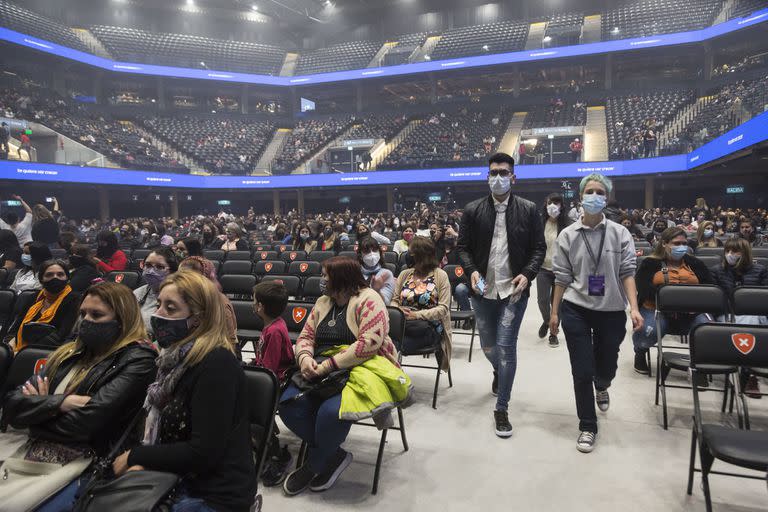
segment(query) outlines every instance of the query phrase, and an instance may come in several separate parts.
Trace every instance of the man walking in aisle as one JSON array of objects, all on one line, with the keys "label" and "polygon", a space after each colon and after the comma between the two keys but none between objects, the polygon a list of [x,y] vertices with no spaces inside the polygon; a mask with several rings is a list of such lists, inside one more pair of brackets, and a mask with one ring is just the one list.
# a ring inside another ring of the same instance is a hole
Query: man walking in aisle
[{"label": "man walking in aisle", "polygon": [[489,159],[488,181],[491,194],[466,205],[462,216],[457,247],[464,271],[470,275],[473,295],[471,301],[477,320],[480,339],[483,352],[493,366],[492,394],[497,396],[494,417],[496,435],[504,438],[513,435],[507,412],[516,370],[516,350],[518,334],[529,297],[529,286],[538,272],[546,252],[542,221],[534,203],[510,193],[515,179],[513,158],[506,153],[497,153]]}]

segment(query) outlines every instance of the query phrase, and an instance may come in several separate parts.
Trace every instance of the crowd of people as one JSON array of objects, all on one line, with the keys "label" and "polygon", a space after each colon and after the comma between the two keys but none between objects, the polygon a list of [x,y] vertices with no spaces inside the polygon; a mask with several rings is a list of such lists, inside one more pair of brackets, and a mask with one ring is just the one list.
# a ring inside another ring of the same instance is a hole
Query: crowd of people
[{"label": "crowd of people", "polygon": [[[761,246],[768,221],[766,209],[711,208],[700,198],[692,208],[623,209],[609,199],[613,184],[598,173],[581,179],[578,202],[570,204],[554,192],[540,206],[512,193],[515,160],[501,152],[489,158],[489,194],[455,211],[416,204],[412,210],[383,214],[360,212],[270,215],[255,213],[156,219],[142,218],[102,221],[68,218],[54,197],[51,211],[43,203],[30,206],[17,195],[24,212],[5,211],[0,228],[0,267],[5,270],[5,286],[19,293],[30,290],[3,340],[16,353],[35,345],[53,350],[44,369],[6,397],[4,415],[14,428],[29,428],[32,436],[24,454],[78,471],[36,504],[38,510],[70,510],[92,478],[91,462],[108,453],[141,410],[144,434],[123,446],[111,466],[115,476],[146,469],[185,475],[171,510],[249,510],[257,488],[242,364],[271,368],[283,384],[278,412],[284,424],[310,448],[300,467],[289,472],[292,456],[275,432],[268,441],[266,464],[261,478],[265,485],[282,485],[286,496],[329,489],[349,465],[353,455],[341,447],[354,420],[370,416],[380,428],[388,425],[393,407],[410,405],[414,385],[399,363],[401,356],[434,353],[440,371],[450,371],[454,330],[461,326],[451,319],[451,308],[474,311],[482,349],[492,368],[493,420],[497,437],[511,437],[513,429],[508,413],[517,364],[517,340],[532,286],[536,285],[541,326],[537,335],[558,349],[561,328],[570,355],[579,432],[576,449],[590,453],[597,443],[598,410],[607,412],[629,308],[637,373],[649,373],[647,351],[669,327],[668,319],[654,317],[655,290],[665,284],[716,284],[730,294],[739,285],[768,286],[768,270],[753,258],[752,249]],[[283,319],[289,296],[284,284],[262,280],[253,290],[253,308],[264,324],[252,358],[245,357],[231,300],[223,294],[214,264],[205,257],[204,250],[253,251],[261,244],[279,244],[297,251],[333,253],[322,264],[319,299],[313,304],[295,344]],[[142,279],[134,289],[108,280],[107,273],[128,270],[135,249],[147,249],[138,265]],[[387,305],[401,310],[405,320],[405,335],[400,341],[389,338]],[[722,261],[708,268],[691,249],[723,246]],[[654,250],[638,265],[635,242],[650,241]],[[757,396],[759,388],[755,375],[743,374],[748,394]],[[694,315],[683,319],[686,329],[713,319]],[[401,268],[386,263],[386,254],[394,251],[406,262]],[[457,282],[444,269],[450,265],[464,269]],[[768,323],[766,317],[743,317],[741,323]],[[16,499],[40,499],[33,489]],[[337,255],[343,250],[354,251],[355,257]]]}]

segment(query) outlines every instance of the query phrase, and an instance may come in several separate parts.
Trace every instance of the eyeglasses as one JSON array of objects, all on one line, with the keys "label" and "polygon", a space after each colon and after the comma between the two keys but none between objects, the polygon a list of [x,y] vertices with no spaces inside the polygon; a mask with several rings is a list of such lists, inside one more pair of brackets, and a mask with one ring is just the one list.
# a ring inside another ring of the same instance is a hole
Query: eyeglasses
[{"label": "eyeglasses", "polygon": [[163,271],[168,270],[168,267],[164,265],[161,265],[149,263],[145,263],[144,266],[145,269],[152,269],[160,271]]},{"label": "eyeglasses", "polygon": [[489,170],[489,175],[492,176],[501,176],[503,177],[510,176],[511,172],[510,170],[506,169],[493,169]]}]

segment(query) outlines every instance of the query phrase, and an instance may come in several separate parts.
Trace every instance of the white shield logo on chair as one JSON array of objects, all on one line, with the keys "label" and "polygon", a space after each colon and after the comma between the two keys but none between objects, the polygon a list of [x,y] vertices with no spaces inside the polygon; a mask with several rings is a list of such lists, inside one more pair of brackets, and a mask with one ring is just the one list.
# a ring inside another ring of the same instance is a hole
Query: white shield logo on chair
[{"label": "white shield logo on chair", "polygon": [[755,347],[756,343],[756,339],[753,334],[745,333],[736,333],[731,335],[731,339],[734,345],[742,354],[746,355],[750,353]]},{"label": "white shield logo on chair", "polygon": [[294,307],[292,311],[292,315],[293,319],[296,324],[300,324],[303,320],[305,317],[307,313],[307,309],[303,307]]}]

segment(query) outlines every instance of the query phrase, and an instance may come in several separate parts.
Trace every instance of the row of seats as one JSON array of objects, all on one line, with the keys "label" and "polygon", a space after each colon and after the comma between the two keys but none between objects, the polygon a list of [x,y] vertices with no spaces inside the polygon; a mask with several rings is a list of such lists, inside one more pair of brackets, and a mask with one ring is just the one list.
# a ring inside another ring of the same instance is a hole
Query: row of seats
[{"label": "row of seats", "polygon": [[324,48],[302,52],[298,61],[295,74],[300,75],[366,68],[381,47],[381,42],[367,41],[353,41],[334,45]]},{"label": "row of seats", "polygon": [[289,173],[303,163],[326,144],[337,137],[353,123],[353,117],[346,117],[336,118],[301,120],[297,122],[291,133],[287,138],[279,154],[273,164],[273,173]]},{"label": "row of seats", "polygon": [[549,105],[538,104],[529,108],[523,125],[523,129],[528,129],[546,127],[577,126],[584,126],[586,123],[586,102],[582,101],[566,101],[558,98],[554,98]]},{"label": "row of seats", "polygon": [[383,114],[369,115],[358,121],[355,121],[353,127],[348,133],[345,138],[349,140],[360,139],[378,139],[382,138],[388,142],[409,123],[408,117],[402,114],[384,113]]},{"label": "row of seats", "polygon": [[765,0],[737,0],[729,14],[729,18],[731,19],[739,17],[745,17],[757,11],[768,7]]},{"label": "row of seats", "polygon": [[56,43],[84,52],[90,52],[85,44],[81,41],[70,27],[56,21],[4,0],[0,0],[0,26]]},{"label": "row of seats", "polygon": [[201,68],[272,75],[279,75],[285,56],[285,50],[276,46],[242,41],[232,41],[216,39],[190,34],[155,33],[133,28],[97,25],[90,27],[90,31],[109,51],[116,60],[185,67]]},{"label": "row of seats", "polygon": [[643,37],[659,34],[679,32],[701,29],[712,24],[723,4],[723,0],[643,0],[635,2],[604,12],[601,19],[601,28],[603,40]]},{"label": "row of seats", "polygon": [[493,23],[457,28],[444,32],[436,47],[430,56],[432,60],[448,59],[465,56],[481,55],[487,53],[502,53],[524,49],[530,24],[523,21],[500,21]]}]

